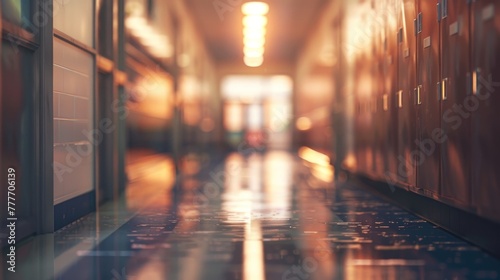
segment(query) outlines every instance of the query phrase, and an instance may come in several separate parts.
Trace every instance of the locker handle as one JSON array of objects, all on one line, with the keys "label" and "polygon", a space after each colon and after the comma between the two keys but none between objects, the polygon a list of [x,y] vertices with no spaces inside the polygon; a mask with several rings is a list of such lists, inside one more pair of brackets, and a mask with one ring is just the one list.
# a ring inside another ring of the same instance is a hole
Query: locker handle
[{"label": "locker handle", "polygon": [[420,84],[418,87],[414,89],[415,95],[415,101],[416,105],[420,105],[422,104],[421,95],[421,91],[422,87]]},{"label": "locker handle", "polygon": [[398,100],[398,106],[399,108],[403,108],[403,92],[401,89],[400,92],[399,90],[397,94]]},{"label": "locker handle", "polygon": [[388,111],[389,109],[389,103],[388,96],[389,98],[388,94],[384,94],[383,97],[383,109],[384,111]]},{"label": "locker handle", "polygon": [[479,81],[479,77],[481,74],[481,69],[479,68],[477,68],[477,70],[473,72],[472,79],[472,91],[473,95],[477,95],[479,88],[480,90]]},{"label": "locker handle", "polygon": [[448,78],[444,78],[441,83],[441,100],[447,100],[447,90]]}]

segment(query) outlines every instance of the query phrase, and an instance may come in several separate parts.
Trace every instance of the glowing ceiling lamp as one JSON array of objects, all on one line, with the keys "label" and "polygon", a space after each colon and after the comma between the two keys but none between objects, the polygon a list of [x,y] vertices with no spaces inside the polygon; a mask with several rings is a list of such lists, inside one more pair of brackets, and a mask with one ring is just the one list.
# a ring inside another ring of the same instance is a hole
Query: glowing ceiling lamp
[{"label": "glowing ceiling lamp", "polygon": [[246,27],[253,27],[255,28],[260,27],[264,27],[267,25],[268,21],[266,16],[256,15],[248,15],[243,18],[243,26]]},{"label": "glowing ceiling lamp", "polygon": [[262,57],[264,53],[264,49],[263,47],[257,48],[252,48],[246,47],[245,46],[244,51],[245,56],[250,57]]},{"label": "glowing ceiling lamp", "polygon": [[244,42],[245,48],[263,48],[264,46],[265,40],[253,40],[249,39]]},{"label": "glowing ceiling lamp", "polygon": [[266,15],[269,11],[269,6],[267,3],[261,2],[248,2],[242,5],[242,13],[246,15]]},{"label": "glowing ceiling lamp", "polygon": [[242,5],[241,10],[244,15],[243,20],[243,24],[244,60],[245,65],[252,67],[258,67],[262,65],[264,60],[263,56],[264,54],[264,48],[266,31],[266,27],[268,20],[266,16],[269,11],[269,4],[262,2],[248,2]]},{"label": "glowing ceiling lamp", "polygon": [[266,33],[266,31],[265,27],[259,28],[250,28],[246,27],[248,28],[244,28],[243,33],[245,37],[256,38],[260,37],[264,37]]},{"label": "glowing ceiling lamp", "polygon": [[265,43],[265,39],[262,35],[262,37],[255,38],[249,37],[244,37],[244,45],[247,46],[251,47],[253,44],[254,46],[256,45],[260,47],[262,46],[263,47]]},{"label": "glowing ceiling lamp", "polygon": [[244,63],[249,67],[258,67],[262,65],[264,60],[262,56],[258,57],[249,57],[245,56],[244,59]]}]

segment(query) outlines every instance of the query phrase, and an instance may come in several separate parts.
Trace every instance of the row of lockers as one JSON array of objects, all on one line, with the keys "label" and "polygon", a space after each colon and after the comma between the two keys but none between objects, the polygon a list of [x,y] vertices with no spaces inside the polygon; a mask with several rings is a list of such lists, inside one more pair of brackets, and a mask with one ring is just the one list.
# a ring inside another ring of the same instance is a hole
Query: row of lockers
[{"label": "row of lockers", "polygon": [[371,8],[379,12],[384,5],[394,7],[393,14],[385,17],[383,24],[374,29],[369,52],[357,56],[354,61],[355,74],[361,79],[354,89],[356,109],[355,116],[355,152],[357,160],[357,171],[378,180],[385,180],[391,185],[397,185],[494,220],[499,220],[500,204],[496,201],[500,196],[500,113],[500,48],[500,1],[496,0],[402,0],[398,0],[373,1]]}]

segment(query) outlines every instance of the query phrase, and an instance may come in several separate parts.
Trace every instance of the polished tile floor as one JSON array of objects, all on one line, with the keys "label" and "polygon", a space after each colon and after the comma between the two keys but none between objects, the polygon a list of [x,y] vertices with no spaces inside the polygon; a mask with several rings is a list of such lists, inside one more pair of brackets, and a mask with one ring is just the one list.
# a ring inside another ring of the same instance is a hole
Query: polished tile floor
[{"label": "polished tile floor", "polygon": [[143,162],[144,176],[135,176],[123,198],[103,206],[95,213],[53,235],[36,238],[26,243],[23,263],[15,279],[148,279],[244,279],[248,280],[279,279],[500,279],[500,261],[427,222],[366,192],[349,182],[341,181],[333,182],[333,169],[316,154],[305,155],[304,160],[285,152],[276,151],[263,154],[242,155],[235,153],[220,161],[214,161],[209,156],[189,155],[182,161],[182,175],[175,183],[170,180],[173,169],[171,161],[158,159],[153,163]]}]

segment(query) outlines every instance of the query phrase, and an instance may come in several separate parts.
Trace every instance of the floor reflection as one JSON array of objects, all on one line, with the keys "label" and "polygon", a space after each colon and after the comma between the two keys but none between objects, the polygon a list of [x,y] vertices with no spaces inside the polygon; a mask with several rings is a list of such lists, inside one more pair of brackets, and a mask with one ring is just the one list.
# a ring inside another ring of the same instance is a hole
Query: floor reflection
[{"label": "floor reflection", "polygon": [[[222,162],[211,161],[202,155],[190,154],[184,158],[181,165],[182,175],[178,178],[176,187],[172,188],[173,181],[159,171],[172,172],[173,168],[169,163],[157,163],[156,171],[134,182],[136,189],[128,190],[122,207],[100,208],[101,224],[116,225],[106,234],[97,231],[92,219],[87,220],[87,227],[75,224],[80,230],[67,229],[56,234],[53,254],[70,261],[65,265],[54,265],[55,279],[242,279],[246,280],[275,279],[494,279],[500,278],[500,262],[472,246],[452,236],[440,229],[408,213],[365,192],[348,182],[331,183],[334,171],[327,157],[309,149],[302,149],[298,158],[289,153],[276,151],[253,155],[230,154]],[[33,275],[26,273],[15,279],[33,279]],[[74,247],[73,240],[79,240],[86,246]],[[41,261],[30,261],[31,265],[40,266]],[[156,183],[161,191],[153,192]],[[49,276],[38,279],[53,279]]]}]

